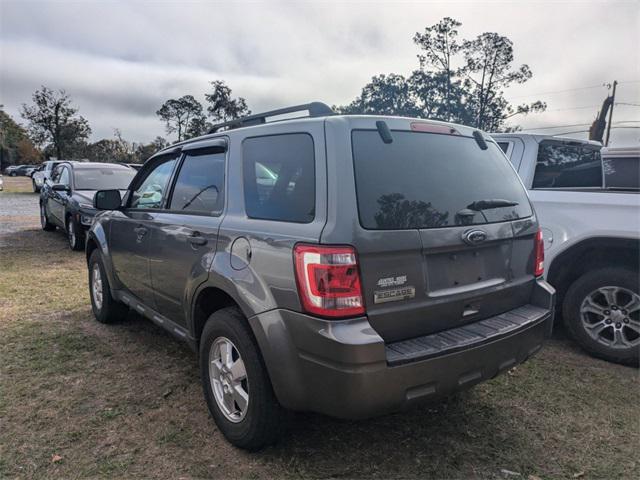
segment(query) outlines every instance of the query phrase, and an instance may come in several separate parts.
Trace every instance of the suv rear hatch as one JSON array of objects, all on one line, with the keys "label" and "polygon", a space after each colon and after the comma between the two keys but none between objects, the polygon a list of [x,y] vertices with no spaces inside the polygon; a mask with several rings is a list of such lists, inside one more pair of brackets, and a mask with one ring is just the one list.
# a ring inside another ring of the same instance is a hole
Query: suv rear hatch
[{"label": "suv rear hatch", "polygon": [[[353,129],[351,135],[357,203],[360,227],[353,241],[358,252],[364,300],[371,325],[389,343],[454,328],[508,311],[529,303],[534,280],[534,251],[537,226],[527,194],[518,177],[497,145],[463,135],[451,128],[415,121],[409,130],[390,130],[385,133],[374,129]],[[382,138],[391,132],[391,143]]]}]

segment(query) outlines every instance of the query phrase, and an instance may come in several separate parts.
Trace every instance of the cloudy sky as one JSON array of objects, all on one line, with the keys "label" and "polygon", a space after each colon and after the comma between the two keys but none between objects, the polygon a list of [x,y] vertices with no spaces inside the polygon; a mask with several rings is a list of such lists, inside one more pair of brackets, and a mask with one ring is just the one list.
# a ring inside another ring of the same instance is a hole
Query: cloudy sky
[{"label": "cloudy sky", "polygon": [[[449,15],[462,22],[461,36],[468,39],[488,30],[508,36],[515,43],[516,63],[527,63],[535,74],[527,84],[510,87],[506,97],[517,103],[540,99],[548,103],[548,112],[516,119],[526,129],[554,127],[538,131],[563,133],[586,129],[608,91],[605,84],[620,80],[614,116],[616,126],[640,126],[640,1],[537,1],[413,2],[343,1],[183,2],[169,1],[51,1],[45,2],[0,0],[0,103],[18,119],[20,107],[40,85],[65,89],[91,124],[94,140],[111,136],[117,127],[129,141],[146,142],[165,131],[154,113],[166,99],[191,94],[202,100],[210,80],[224,79],[236,94],[246,98],[253,112],[317,99],[333,105],[350,102],[372,75],[383,73],[409,73],[416,65],[417,48],[412,43],[413,34]],[[617,128],[612,131],[613,144],[640,144],[640,128]]]}]

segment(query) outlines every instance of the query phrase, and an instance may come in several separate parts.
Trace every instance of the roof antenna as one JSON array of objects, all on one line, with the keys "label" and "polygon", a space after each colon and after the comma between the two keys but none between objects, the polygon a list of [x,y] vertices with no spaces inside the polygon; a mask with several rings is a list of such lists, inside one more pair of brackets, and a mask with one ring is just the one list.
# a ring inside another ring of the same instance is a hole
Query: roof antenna
[{"label": "roof antenna", "polygon": [[472,134],[476,142],[482,151],[483,150],[487,150],[488,146],[481,132],[477,130],[474,130]]},{"label": "roof antenna", "polygon": [[376,127],[379,134],[381,138],[385,144],[389,144],[393,142],[393,138],[390,129],[385,121],[376,121]]}]

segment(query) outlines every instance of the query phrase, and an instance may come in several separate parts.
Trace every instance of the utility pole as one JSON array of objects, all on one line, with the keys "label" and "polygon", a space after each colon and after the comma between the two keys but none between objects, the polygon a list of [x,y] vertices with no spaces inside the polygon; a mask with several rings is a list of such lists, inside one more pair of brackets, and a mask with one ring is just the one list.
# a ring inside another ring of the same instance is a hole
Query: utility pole
[{"label": "utility pole", "polygon": [[611,99],[611,104],[609,112],[609,117],[607,127],[607,132],[606,137],[605,146],[608,146],[609,142],[611,125],[612,121],[612,115],[614,106],[617,82],[618,81],[614,80],[613,85],[613,89]]}]

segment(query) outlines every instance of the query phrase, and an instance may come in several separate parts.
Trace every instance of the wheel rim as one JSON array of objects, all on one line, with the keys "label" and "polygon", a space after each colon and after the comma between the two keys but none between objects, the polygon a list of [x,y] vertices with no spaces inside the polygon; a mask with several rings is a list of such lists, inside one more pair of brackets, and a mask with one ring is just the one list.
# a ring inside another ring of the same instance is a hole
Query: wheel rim
[{"label": "wheel rim", "polygon": [[68,232],[69,243],[72,248],[75,248],[76,242],[76,237],[74,225],[72,221],[71,220],[68,224],[67,228]]},{"label": "wheel rim", "polygon": [[211,387],[217,404],[224,416],[233,423],[238,423],[245,417],[248,410],[249,400],[249,385],[245,365],[236,346],[227,337],[219,337],[212,344],[209,353],[209,371]]},{"label": "wheel rim", "polygon": [[581,305],[580,312],[582,326],[591,338],[611,348],[620,349],[626,349],[640,345],[640,297],[637,293],[625,288],[616,286],[605,286],[595,290],[585,297]]},{"label": "wheel rim", "polygon": [[102,283],[101,272],[98,264],[97,263],[93,265],[92,272],[92,280],[91,285],[92,297],[95,305],[98,310],[101,310],[103,302],[103,287]]},{"label": "wheel rim", "polygon": [[47,222],[46,219],[46,214],[44,205],[41,205],[40,209],[41,215],[40,214],[41,220],[41,225],[43,229],[45,227]]}]

